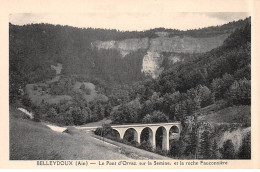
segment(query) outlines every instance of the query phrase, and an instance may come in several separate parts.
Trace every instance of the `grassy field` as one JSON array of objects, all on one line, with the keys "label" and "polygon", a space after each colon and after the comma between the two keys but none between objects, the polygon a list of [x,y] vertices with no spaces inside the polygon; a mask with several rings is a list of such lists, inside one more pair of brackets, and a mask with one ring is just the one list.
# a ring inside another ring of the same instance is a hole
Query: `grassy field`
[{"label": "grassy field", "polygon": [[[92,133],[88,133],[82,130],[79,130],[74,127],[70,127],[64,132],[60,131],[56,132],[43,123],[31,121],[30,119],[21,112],[12,107],[11,106],[10,113],[10,160],[75,160],[79,159],[94,160],[112,160],[135,159],[170,159],[167,157],[163,157],[159,155],[117,142],[111,140],[105,141],[92,137]],[[109,124],[110,120],[103,120],[93,124],[90,126],[100,125],[105,122]]]},{"label": "grassy field", "polygon": [[49,159],[47,160],[58,159],[102,159],[130,159],[124,155],[119,153],[114,146],[104,144],[100,141],[93,138],[87,133],[78,131],[77,133],[72,135],[65,133],[61,133],[53,131],[45,125],[26,119],[20,117],[19,111],[12,109],[10,111],[10,160],[36,160],[40,159],[42,160]]},{"label": "grassy field", "polygon": [[246,106],[236,106],[225,108],[221,110],[214,112],[210,112],[209,114],[200,116],[199,115],[198,120],[202,121],[206,121],[210,123],[216,124],[235,123],[249,123],[250,125],[251,119],[251,106],[250,106],[244,105]]}]

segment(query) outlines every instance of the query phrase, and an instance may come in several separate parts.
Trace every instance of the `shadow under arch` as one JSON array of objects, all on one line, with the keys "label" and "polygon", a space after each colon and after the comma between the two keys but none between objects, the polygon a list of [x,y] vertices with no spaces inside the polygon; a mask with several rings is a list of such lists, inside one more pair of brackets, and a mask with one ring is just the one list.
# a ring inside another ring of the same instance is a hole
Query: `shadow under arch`
[{"label": "shadow under arch", "polygon": [[116,129],[112,129],[111,134],[110,134],[112,138],[117,139],[115,140],[120,140],[120,134]]},{"label": "shadow under arch", "polygon": [[175,142],[178,140],[179,140],[180,136],[180,130],[178,126],[172,126],[169,131],[169,146],[171,150],[172,148],[173,147]]},{"label": "shadow under arch", "polygon": [[133,128],[130,128],[126,130],[124,134],[123,139],[124,140],[128,142],[132,143],[133,141],[138,142],[138,135],[137,131]]},{"label": "shadow under arch", "polygon": [[152,129],[148,127],[145,127],[141,132],[140,137],[140,141],[141,143],[145,141],[145,142],[149,142],[151,146],[153,143],[153,136],[154,138],[153,134],[154,136]]},{"label": "shadow under arch", "polygon": [[162,127],[157,128],[155,136],[156,142],[156,149],[166,150],[168,140],[167,139],[167,132],[165,127],[161,126]]}]

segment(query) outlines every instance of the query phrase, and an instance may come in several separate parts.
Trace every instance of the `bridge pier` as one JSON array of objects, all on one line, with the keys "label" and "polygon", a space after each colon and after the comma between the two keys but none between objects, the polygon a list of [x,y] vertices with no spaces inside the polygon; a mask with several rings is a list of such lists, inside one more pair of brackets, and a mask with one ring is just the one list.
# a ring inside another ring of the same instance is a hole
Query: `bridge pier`
[{"label": "bridge pier", "polygon": [[180,135],[181,124],[178,122],[175,123],[168,123],[150,124],[139,124],[121,125],[111,126],[114,130],[118,131],[119,135],[120,135],[120,139],[124,139],[124,136],[127,131],[131,129],[134,135],[133,136],[135,141],[140,144],[141,142],[141,135],[145,128],[148,128],[149,133],[149,137],[148,139],[151,145],[155,150],[156,148],[156,133],[160,127],[162,131],[162,150],[169,150],[170,148],[170,143],[169,145],[170,139],[170,131],[172,127],[176,127],[178,130],[179,131],[174,133]]}]

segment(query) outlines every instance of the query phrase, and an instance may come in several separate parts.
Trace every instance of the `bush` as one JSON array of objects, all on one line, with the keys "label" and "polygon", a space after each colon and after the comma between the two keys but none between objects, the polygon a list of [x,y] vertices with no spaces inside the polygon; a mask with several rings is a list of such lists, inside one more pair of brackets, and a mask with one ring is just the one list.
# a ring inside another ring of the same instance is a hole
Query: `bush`
[{"label": "bush", "polygon": [[26,94],[25,96],[23,96],[22,100],[22,104],[26,107],[31,108],[32,104],[31,100],[30,99]]},{"label": "bush", "polygon": [[136,147],[140,146],[139,145],[139,143],[137,141],[133,140],[129,143],[133,146]]},{"label": "bush", "polygon": [[96,130],[94,132],[95,135],[101,136],[102,134],[103,129],[100,127],[98,128],[96,128]]},{"label": "bush", "polygon": [[33,117],[33,121],[36,122],[40,122],[40,117],[38,113],[34,113]]},{"label": "bush", "polygon": [[72,135],[76,135],[81,134],[81,131],[80,130],[75,128],[76,127],[69,127],[64,131],[62,132],[65,133]]},{"label": "bush", "polygon": [[168,151],[164,150],[162,150],[162,149],[157,147],[155,150],[155,153],[165,156],[168,155]]},{"label": "bush", "polygon": [[139,148],[142,149],[149,151],[152,151],[153,149],[153,148],[150,142],[148,141],[144,141],[140,144]]},{"label": "bush", "polygon": [[111,138],[112,135],[113,137],[113,131],[110,125],[106,124],[101,127],[97,128],[94,132],[94,134],[104,137],[108,136],[109,134]]}]

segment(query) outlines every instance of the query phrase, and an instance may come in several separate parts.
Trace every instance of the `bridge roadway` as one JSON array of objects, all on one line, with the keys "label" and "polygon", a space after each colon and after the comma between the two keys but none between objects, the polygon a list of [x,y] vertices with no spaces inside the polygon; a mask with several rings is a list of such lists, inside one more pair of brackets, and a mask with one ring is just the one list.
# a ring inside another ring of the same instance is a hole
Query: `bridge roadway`
[{"label": "bridge roadway", "polygon": [[[135,141],[140,144],[141,142],[141,137],[145,132],[149,135],[148,139],[153,148],[156,148],[157,143],[156,142],[156,137],[160,137],[159,139],[163,140],[161,142],[161,146],[162,150],[169,150],[170,140],[173,139],[179,139],[180,134],[181,130],[181,123],[179,122],[173,122],[171,123],[163,123],[143,124],[136,124],[116,125],[111,125],[112,128],[120,139],[125,139],[126,133],[132,132],[134,136],[133,136]],[[86,131],[94,130],[99,127],[97,126],[95,127],[80,127],[80,129],[82,129]],[[158,131],[160,133],[161,131],[162,135],[158,135]]]}]

